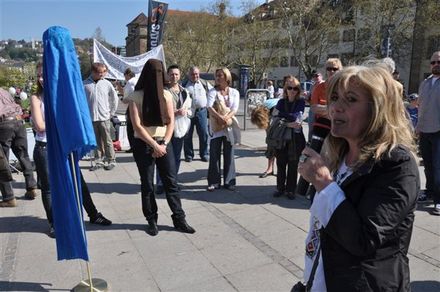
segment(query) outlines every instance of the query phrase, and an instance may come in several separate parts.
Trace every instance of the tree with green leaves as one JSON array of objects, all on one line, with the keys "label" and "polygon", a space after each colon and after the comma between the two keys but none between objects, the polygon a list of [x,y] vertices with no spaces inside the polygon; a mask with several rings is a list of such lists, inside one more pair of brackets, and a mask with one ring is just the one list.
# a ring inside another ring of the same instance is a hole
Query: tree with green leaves
[{"label": "tree with green leaves", "polygon": [[8,68],[4,66],[0,66],[0,87],[7,89],[7,88],[12,87],[24,88],[27,84],[28,78],[20,69],[16,68]]}]

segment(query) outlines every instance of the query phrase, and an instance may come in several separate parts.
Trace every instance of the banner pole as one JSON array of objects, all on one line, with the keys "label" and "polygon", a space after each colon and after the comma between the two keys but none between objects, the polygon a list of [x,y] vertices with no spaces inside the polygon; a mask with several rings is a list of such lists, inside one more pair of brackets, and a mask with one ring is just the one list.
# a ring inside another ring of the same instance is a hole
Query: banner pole
[{"label": "banner pole", "polygon": [[[88,279],[82,281],[71,290],[77,292],[85,292],[89,291],[91,292],[98,291],[96,292],[104,291],[108,291],[108,285],[105,280],[96,278],[92,278],[91,268],[89,261],[86,261],[87,271],[88,275]],[[76,171],[75,162],[73,153],[70,153],[70,161],[72,172],[75,191],[76,201],[78,210],[80,216],[82,208],[79,192],[78,177]],[[78,219],[80,220],[83,232],[85,233],[85,229],[84,222],[81,215]],[[85,241],[87,236],[84,235]]]}]

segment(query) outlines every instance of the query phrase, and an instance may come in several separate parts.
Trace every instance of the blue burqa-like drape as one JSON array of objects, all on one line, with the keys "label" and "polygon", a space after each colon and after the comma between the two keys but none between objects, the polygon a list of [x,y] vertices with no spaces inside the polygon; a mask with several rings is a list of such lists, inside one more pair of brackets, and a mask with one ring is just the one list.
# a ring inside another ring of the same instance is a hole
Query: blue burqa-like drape
[{"label": "blue burqa-like drape", "polygon": [[[43,35],[44,54],[43,59],[44,93],[45,117],[48,147],[48,159],[51,189],[53,218],[56,237],[58,260],[79,258],[88,261],[87,243],[82,212],[82,200],[78,162],[81,157],[96,146],[96,142],[82,80],[76,51],[69,31],[62,27],[54,26],[45,31]],[[75,190],[76,183],[80,203],[78,207]],[[73,177],[74,169],[76,173],[76,182]],[[72,154],[75,162],[71,163],[71,154]]]}]

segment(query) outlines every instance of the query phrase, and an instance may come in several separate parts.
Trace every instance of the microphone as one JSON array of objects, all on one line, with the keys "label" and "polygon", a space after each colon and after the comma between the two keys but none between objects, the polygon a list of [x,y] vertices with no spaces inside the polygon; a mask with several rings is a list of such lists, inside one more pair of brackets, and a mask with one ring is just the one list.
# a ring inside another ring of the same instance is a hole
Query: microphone
[{"label": "microphone", "polygon": [[[331,124],[330,120],[326,118],[320,117],[313,124],[312,132],[312,136],[309,147],[315,151],[319,153],[321,151],[324,140],[326,138],[330,131]],[[305,196],[310,184],[301,176],[298,181],[296,190],[296,194],[303,196]]]}]

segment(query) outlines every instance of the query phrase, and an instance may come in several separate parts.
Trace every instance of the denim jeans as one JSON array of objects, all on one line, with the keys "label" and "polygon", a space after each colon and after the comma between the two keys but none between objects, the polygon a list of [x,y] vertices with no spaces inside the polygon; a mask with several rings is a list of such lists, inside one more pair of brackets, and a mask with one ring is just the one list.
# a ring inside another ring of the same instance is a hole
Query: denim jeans
[{"label": "denim jeans", "polygon": [[[26,189],[31,190],[37,188],[37,183],[34,177],[32,164],[29,158],[27,140],[27,134],[23,122],[20,120],[14,120],[10,121],[6,121],[0,122],[0,143],[8,160],[10,148],[19,161],[23,170],[25,181]],[[13,200],[14,194],[11,182],[0,182],[0,187],[3,198],[3,201]]]},{"label": "denim jeans", "polygon": [[48,220],[52,225],[53,220],[51,208],[51,197],[49,177],[48,166],[47,152],[47,148],[46,143],[37,141],[34,148],[33,155],[37,174],[40,185],[42,201],[46,214]]},{"label": "denim jeans", "polygon": [[215,138],[210,141],[210,152],[208,174],[208,185],[221,185],[220,163],[222,150],[222,144],[223,146],[223,162],[224,160],[223,173],[224,185],[236,185],[236,179],[234,153],[234,149],[233,145],[229,142],[225,136],[221,137]]},{"label": "denim jeans", "polygon": [[152,158],[153,149],[143,141],[139,139],[135,139],[134,143],[133,154],[140,175],[141,183],[141,191],[142,207],[143,213],[147,220],[157,218],[158,214],[158,210],[155,195],[153,182],[154,174],[154,166],[156,165],[160,176],[163,182],[167,201],[172,213],[172,218],[177,219],[181,219],[185,217],[185,214],[182,208],[180,197],[176,180],[175,160],[171,142],[167,147],[167,153],[164,157],[156,158]]},{"label": "denim jeans", "polygon": [[[33,154],[35,164],[37,173],[40,183],[41,192],[43,204],[46,214],[48,220],[51,225],[53,222],[51,196],[49,176],[48,168],[47,151],[46,143],[42,142],[36,141]],[[83,177],[82,173],[80,173],[82,196],[84,209],[90,218],[95,218],[98,212],[92,200],[90,192],[86,183]]]},{"label": "denim jeans", "polygon": [[419,144],[423,160],[426,179],[426,185],[427,193],[433,196],[434,202],[436,204],[440,204],[440,131],[435,133],[420,133],[420,140]]},{"label": "denim jeans", "polygon": [[193,159],[194,157],[193,140],[192,142],[194,128],[195,126],[199,139],[199,150],[201,158],[208,158],[208,127],[207,108],[201,108],[203,109],[196,110],[193,117],[191,119],[191,124],[188,132],[185,136],[184,143],[184,151],[185,159]]}]

